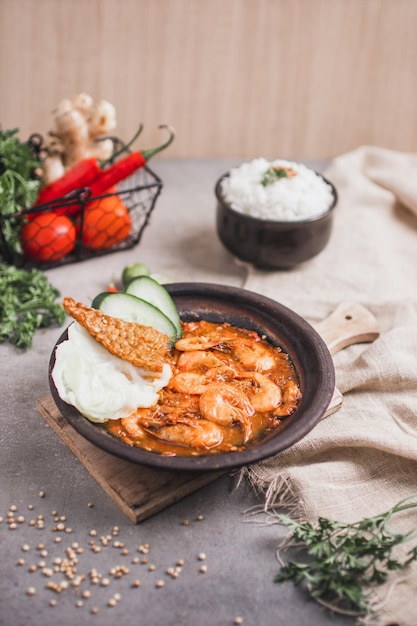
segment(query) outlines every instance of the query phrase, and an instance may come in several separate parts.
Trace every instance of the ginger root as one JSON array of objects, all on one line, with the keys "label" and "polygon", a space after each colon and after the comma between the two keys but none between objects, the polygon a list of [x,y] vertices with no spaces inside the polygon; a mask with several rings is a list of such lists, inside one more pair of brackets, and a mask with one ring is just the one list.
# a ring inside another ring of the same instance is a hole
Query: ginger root
[{"label": "ginger root", "polygon": [[49,134],[49,141],[47,147],[47,155],[43,164],[43,184],[47,185],[58,179],[69,169],[85,158],[92,157],[105,160],[111,156],[113,149],[113,141],[105,136],[116,128],[116,112],[114,106],[106,100],[100,100],[96,105],[89,94],[81,93],[70,99],[63,99],[53,111],[53,124]]}]

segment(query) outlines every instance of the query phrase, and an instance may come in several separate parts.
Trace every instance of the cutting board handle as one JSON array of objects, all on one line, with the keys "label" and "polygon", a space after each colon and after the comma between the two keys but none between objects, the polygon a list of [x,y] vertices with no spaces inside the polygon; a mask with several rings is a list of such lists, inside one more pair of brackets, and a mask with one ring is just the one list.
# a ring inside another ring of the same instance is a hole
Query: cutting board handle
[{"label": "cutting board handle", "polygon": [[[350,345],[358,343],[366,343],[374,341],[380,334],[378,322],[374,315],[365,307],[357,303],[342,302],[334,311],[331,315],[320,322],[314,325],[314,327],[325,342],[329,350],[332,355]],[[341,407],[343,401],[343,397],[339,390],[335,388],[333,397],[323,417],[325,418],[334,413]]]},{"label": "cutting board handle", "polygon": [[379,336],[380,332],[378,322],[374,315],[364,306],[358,303],[342,302],[329,317],[314,325],[314,327],[323,339],[332,355],[351,344],[372,342]]}]

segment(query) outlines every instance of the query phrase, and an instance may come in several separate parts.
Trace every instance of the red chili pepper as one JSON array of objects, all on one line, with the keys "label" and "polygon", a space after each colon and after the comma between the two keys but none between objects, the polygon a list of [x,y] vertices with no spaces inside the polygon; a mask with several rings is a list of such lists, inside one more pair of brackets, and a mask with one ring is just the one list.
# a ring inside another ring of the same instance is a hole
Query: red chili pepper
[{"label": "red chili pepper", "polygon": [[145,165],[150,158],[170,145],[175,137],[175,131],[171,127],[164,125],[159,128],[167,128],[170,133],[169,139],[163,144],[156,148],[144,151],[134,152],[125,157],[103,171],[89,186],[91,193],[91,197],[98,197],[106,193],[109,188],[117,184],[128,177],[136,171]]},{"label": "red chili pepper", "polygon": [[102,172],[98,159],[93,158],[87,158],[77,164],[66,172],[65,174],[55,181],[44,187],[40,190],[38,198],[34,205],[35,206],[51,201],[66,195],[75,189],[89,186]]},{"label": "red chili pepper", "polygon": [[[34,206],[53,201],[59,199],[75,190],[89,187],[97,177],[103,173],[103,163],[94,157],[84,159],[70,169],[60,178],[41,189]],[[122,147],[119,151],[112,155],[112,160],[120,154],[128,149],[137,138],[143,129],[141,124],[138,130],[128,144]]]}]

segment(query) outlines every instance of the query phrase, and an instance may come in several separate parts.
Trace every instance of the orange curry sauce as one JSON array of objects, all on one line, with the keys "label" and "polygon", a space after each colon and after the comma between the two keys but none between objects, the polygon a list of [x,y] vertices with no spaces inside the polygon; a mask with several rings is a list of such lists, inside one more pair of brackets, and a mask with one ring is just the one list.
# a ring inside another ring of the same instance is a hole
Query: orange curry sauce
[{"label": "orange curry sauce", "polygon": [[295,370],[287,354],[278,347],[273,346],[255,332],[235,327],[226,323],[219,324],[202,320],[197,322],[182,322],[183,337],[176,343],[171,355],[172,378],[166,387],[160,392],[158,404],[150,408],[139,409],[129,417],[106,422],[105,428],[114,436],[128,445],[138,446],[146,450],[169,456],[188,456],[241,450],[258,443],[277,431],[285,418],[294,413],[301,397]]}]

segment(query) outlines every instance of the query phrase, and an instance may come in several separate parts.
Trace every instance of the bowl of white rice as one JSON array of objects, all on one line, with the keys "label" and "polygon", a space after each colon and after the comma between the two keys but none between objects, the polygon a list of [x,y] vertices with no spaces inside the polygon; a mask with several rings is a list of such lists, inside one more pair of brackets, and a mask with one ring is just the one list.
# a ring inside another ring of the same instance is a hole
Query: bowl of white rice
[{"label": "bowl of white rice", "polygon": [[331,234],[334,210],[337,203],[337,192],[333,184],[317,172],[300,163],[281,159],[270,161],[263,158],[258,158],[230,170],[219,179],[215,187],[217,202],[217,232],[222,243],[236,258],[266,269],[289,269],[311,259],[321,252],[328,242]]}]

